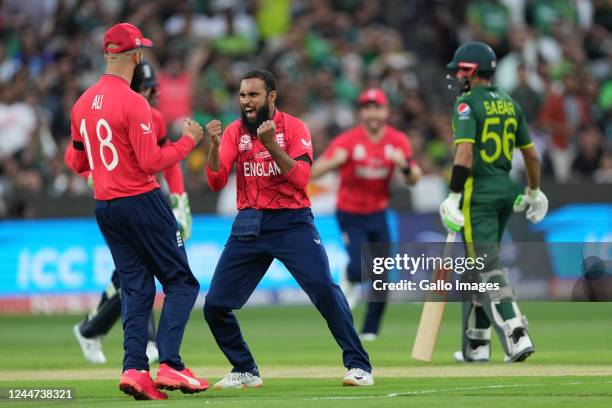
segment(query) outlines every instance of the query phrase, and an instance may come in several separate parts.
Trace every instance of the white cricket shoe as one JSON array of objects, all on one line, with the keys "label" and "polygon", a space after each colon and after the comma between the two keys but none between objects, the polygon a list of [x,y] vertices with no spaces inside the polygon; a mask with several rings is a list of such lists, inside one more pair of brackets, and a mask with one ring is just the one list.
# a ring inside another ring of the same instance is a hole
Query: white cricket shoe
[{"label": "white cricket shoe", "polygon": [[533,344],[529,336],[525,330],[525,334],[515,343],[510,340],[512,349],[511,354],[509,357],[509,362],[522,362],[535,352]]},{"label": "white cricket shoe", "polygon": [[249,388],[258,388],[263,386],[263,382],[261,378],[248,372],[230,372],[229,374],[214,385],[214,389],[226,389]]},{"label": "white cricket shoe", "polygon": [[352,310],[356,307],[359,302],[360,298],[360,283],[350,282],[346,277],[342,277],[340,285],[341,289],[346,299],[350,309]]},{"label": "white cricket shoe", "polygon": [[375,333],[363,333],[359,336],[362,341],[371,342],[371,341],[375,341],[378,339],[378,335]]},{"label": "white cricket shoe", "polygon": [[96,364],[102,364],[106,363],[106,359],[102,351],[101,337],[97,337],[89,339],[82,336],[79,329],[79,324],[76,324],[73,328],[74,335],[79,343],[82,350],[84,356],[87,361]]},{"label": "white cricket shoe", "polygon": [[343,380],[342,385],[345,386],[370,386],[374,384],[374,380],[372,374],[362,369],[358,368],[353,368],[348,371]]},{"label": "white cricket shoe", "polygon": [[468,351],[469,357],[466,361],[461,351],[456,351],[453,355],[455,362],[490,362],[490,345],[486,344],[487,345],[482,345]]},{"label": "white cricket shoe", "polygon": [[153,341],[148,341],[146,349],[146,354],[148,359],[148,363],[151,364],[155,363],[159,361],[159,355],[157,347],[155,342]]}]

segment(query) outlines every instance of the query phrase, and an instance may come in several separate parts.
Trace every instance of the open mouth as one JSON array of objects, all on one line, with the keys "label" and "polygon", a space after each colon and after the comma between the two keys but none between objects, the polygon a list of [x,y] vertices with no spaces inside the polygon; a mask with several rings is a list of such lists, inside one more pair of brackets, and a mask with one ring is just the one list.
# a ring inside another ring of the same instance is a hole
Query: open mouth
[{"label": "open mouth", "polygon": [[256,118],[257,116],[257,112],[255,108],[253,107],[246,107],[244,108],[247,118],[250,120],[252,120]]}]

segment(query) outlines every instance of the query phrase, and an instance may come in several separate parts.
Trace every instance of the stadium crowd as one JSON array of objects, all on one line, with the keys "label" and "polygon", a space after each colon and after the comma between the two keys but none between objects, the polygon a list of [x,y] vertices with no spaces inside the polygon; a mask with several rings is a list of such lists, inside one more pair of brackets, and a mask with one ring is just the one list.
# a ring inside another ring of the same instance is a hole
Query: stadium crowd
[{"label": "stadium crowd", "polygon": [[[63,152],[70,139],[70,108],[83,90],[98,78],[104,65],[100,52],[104,30],[118,21],[131,21],[156,43],[148,58],[156,67],[159,84],[159,108],[167,118],[170,135],[178,136],[182,118],[192,116],[202,124],[215,117],[227,124],[239,115],[236,97],[240,76],[252,67],[268,68],[276,74],[282,96],[279,107],[307,122],[312,133],[316,157],[335,135],[356,123],[355,98],[366,86],[379,86],[387,93],[393,108],[390,124],[409,133],[418,161],[426,175],[444,178],[453,150],[450,112],[455,94],[448,89],[444,68],[458,44],[471,39],[488,42],[498,54],[496,82],[523,106],[536,144],[545,164],[544,173],[560,182],[583,180],[612,183],[612,3],[608,0],[408,0],[242,0],[125,0],[3,0],[0,21],[0,217],[29,216],[23,202],[13,199],[23,193],[55,197],[70,194],[92,194],[83,180],[70,174],[63,164]],[[205,149],[199,148],[185,162],[187,190],[195,191],[207,188],[202,163]]]}]

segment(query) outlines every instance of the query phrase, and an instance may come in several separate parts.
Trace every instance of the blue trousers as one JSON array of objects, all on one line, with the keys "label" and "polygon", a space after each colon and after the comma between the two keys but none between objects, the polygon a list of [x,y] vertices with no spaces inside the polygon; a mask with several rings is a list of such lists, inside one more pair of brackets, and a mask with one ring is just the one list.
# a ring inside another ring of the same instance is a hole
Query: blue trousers
[{"label": "blue trousers", "polygon": [[146,355],[147,333],[148,323],[155,295],[155,276],[161,284],[165,295],[157,336],[157,345],[161,362],[179,370],[184,368],[179,352],[185,327],[199,291],[199,284],[190,269],[182,239],[174,216],[165,198],[159,189],[135,196],[105,201],[97,200],[95,213],[98,224],[108,244],[116,267],[119,273],[121,293],[121,310],[124,335],[124,356],[123,367],[124,371],[130,369],[148,370],[148,360]]},{"label": "blue trousers", "polygon": [[359,368],[372,371],[368,355],[362,346],[354,327],[351,313],[345,298],[338,285],[333,282],[329,269],[328,258],[315,226],[312,213],[309,208],[294,210],[264,210],[259,237],[245,241],[231,235],[218,262],[204,306],[204,316],[218,345],[232,365],[234,371],[258,373],[258,369],[254,359],[243,337],[233,310],[242,308],[266,272],[274,258],[279,259],[287,268],[327,322],[328,327],[343,352],[343,363],[346,368]]},{"label": "blue trousers", "polygon": [[[362,248],[364,244],[371,243],[388,243],[390,240],[389,230],[386,218],[386,212],[385,210],[365,215],[348,213],[348,212],[337,211],[336,215],[343,237],[346,249],[349,255],[349,260],[346,273],[350,282],[356,283],[362,281],[361,271],[362,267],[362,262],[365,263],[367,270],[371,270],[370,264],[373,256],[389,256],[389,254],[374,254],[367,252],[362,254]],[[377,301],[379,302],[368,302],[366,314],[361,332],[378,334],[383,314],[386,307],[386,302]]]}]

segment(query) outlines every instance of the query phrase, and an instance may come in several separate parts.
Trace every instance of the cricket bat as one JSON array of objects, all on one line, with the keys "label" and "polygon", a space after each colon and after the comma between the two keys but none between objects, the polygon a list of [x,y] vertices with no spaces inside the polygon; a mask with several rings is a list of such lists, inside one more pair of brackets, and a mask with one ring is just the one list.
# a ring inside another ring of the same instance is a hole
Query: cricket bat
[{"label": "cricket bat", "polygon": [[[430,294],[427,301],[424,304],[415,339],[412,351],[412,358],[422,361],[430,362],[434,351],[443,317],[446,302],[442,299],[436,302],[432,301],[432,294]],[[452,251],[452,246],[455,239],[455,233],[448,232],[443,253],[443,258],[450,256]],[[448,271],[443,271],[438,270],[433,273],[434,279],[439,276],[442,271],[442,278],[446,278]]]}]

